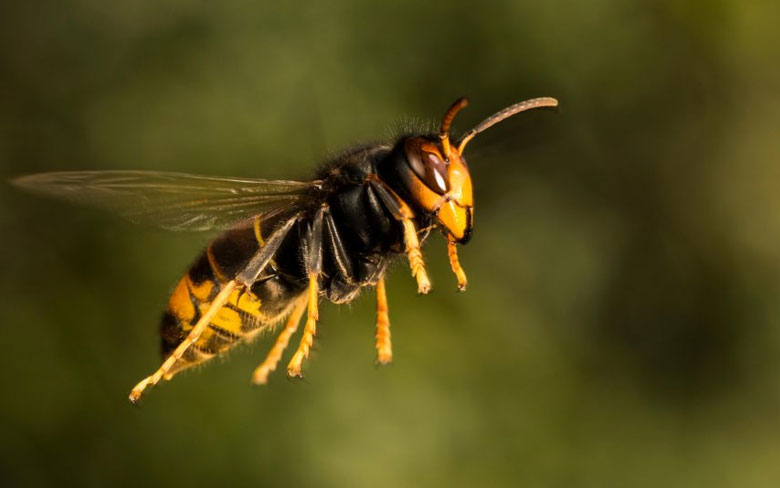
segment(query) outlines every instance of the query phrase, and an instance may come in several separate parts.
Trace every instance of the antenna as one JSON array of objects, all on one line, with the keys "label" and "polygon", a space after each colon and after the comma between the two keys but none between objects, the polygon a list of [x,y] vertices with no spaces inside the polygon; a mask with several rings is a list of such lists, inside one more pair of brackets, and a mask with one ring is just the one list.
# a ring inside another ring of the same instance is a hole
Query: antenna
[{"label": "antenna", "polygon": [[452,123],[457,113],[468,105],[468,99],[465,97],[461,97],[451,105],[443,117],[439,135],[441,142],[445,158],[448,160],[450,159],[451,145],[450,147],[449,133]]},{"label": "antenna", "polygon": [[[472,129],[465,133],[458,144],[457,152],[462,155],[464,149],[467,143],[478,134],[498,123],[521,112],[532,109],[543,107],[558,107],[558,102],[555,98],[547,97],[541,97],[520,102],[505,108],[485,119]],[[454,117],[454,112],[448,121],[446,115],[442,125],[442,131],[444,128],[444,122],[451,122]],[[458,103],[458,102],[450,108],[447,114],[449,116]],[[449,142],[447,141],[446,151],[449,147]]]}]

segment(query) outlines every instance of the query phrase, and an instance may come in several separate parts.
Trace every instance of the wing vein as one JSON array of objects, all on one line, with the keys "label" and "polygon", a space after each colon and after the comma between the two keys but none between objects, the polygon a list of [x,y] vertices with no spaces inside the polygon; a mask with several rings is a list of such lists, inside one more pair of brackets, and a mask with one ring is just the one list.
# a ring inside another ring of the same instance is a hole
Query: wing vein
[{"label": "wing vein", "polygon": [[111,210],[136,223],[144,223],[175,230],[220,230],[228,228],[255,215],[282,207],[303,205],[315,198],[321,181],[301,182],[297,181],[205,176],[180,173],[147,171],[77,171],[46,173],[23,176],[12,181],[15,185],[34,192],[65,200]]}]

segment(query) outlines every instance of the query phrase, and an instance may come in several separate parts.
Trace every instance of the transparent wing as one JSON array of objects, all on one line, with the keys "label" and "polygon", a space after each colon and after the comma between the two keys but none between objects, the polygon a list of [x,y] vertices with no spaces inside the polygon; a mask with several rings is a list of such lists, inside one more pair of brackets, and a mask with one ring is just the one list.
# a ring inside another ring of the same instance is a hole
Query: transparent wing
[{"label": "transparent wing", "polygon": [[315,189],[319,187],[321,181],[301,182],[293,181],[211,177],[167,172],[143,171],[77,171],[34,174],[13,179],[12,183],[33,192],[66,200],[112,210],[133,222],[149,224],[172,230],[199,230],[226,229],[261,212],[305,202],[312,198]]}]

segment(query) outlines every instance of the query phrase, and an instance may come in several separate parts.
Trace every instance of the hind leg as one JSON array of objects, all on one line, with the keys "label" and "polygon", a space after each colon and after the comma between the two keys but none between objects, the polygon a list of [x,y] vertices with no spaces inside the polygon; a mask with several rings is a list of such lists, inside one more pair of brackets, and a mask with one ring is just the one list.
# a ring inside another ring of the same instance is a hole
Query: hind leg
[{"label": "hind leg", "polygon": [[137,384],[130,393],[129,398],[132,403],[136,403],[140,398],[147,387],[156,385],[163,377],[168,376],[174,365],[194,343],[196,343],[211,320],[227,301],[231,293],[236,289],[237,285],[236,281],[232,280],[224,285],[222,289],[207,310],[198,321],[184,340],[175,349],[155,372]]},{"label": "hind leg", "polygon": [[271,259],[289,230],[300,217],[296,214],[275,230],[268,239],[265,246],[261,248],[237,276],[223,284],[220,291],[188,334],[154,373],[141,381],[131,390],[129,398],[132,403],[137,403],[147,388],[156,385],[160,380],[169,375],[174,366],[191,346],[197,342],[203,332],[212,320],[226,303],[233,291],[248,288],[257,277],[265,268]]},{"label": "hind leg", "polygon": [[264,360],[255,370],[252,376],[252,384],[267,384],[269,374],[275,370],[289,342],[290,337],[296,332],[303,314],[306,308],[307,300],[304,298],[298,300],[282,331],[279,334],[272,348]]},{"label": "hind leg", "polygon": [[288,364],[287,371],[289,377],[302,377],[302,363],[309,355],[316,333],[316,323],[318,319],[318,308],[317,301],[318,295],[317,274],[310,274],[307,313],[307,318],[302,337],[298,349]]},{"label": "hind leg", "polygon": [[289,363],[287,369],[288,377],[302,377],[302,363],[308,356],[313,343],[316,332],[316,323],[318,319],[318,304],[319,290],[318,281],[322,268],[323,221],[328,207],[321,207],[315,216],[309,229],[306,262],[306,266],[309,278],[308,293],[307,318],[302,337],[298,348]]}]

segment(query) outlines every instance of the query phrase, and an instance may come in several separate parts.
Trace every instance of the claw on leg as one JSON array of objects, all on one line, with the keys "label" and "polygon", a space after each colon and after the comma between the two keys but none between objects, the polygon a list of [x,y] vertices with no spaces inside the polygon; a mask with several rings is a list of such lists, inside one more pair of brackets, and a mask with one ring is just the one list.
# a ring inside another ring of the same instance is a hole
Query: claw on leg
[{"label": "claw on leg", "polygon": [[458,291],[465,291],[467,284],[467,279],[464,271],[460,264],[457,253],[457,249],[455,241],[448,241],[448,254],[451,267],[452,270],[456,276],[458,284]]},{"label": "claw on leg", "polygon": [[132,403],[137,403],[143,394],[146,388],[157,384],[161,379],[169,377],[169,371],[191,346],[196,343],[212,319],[227,301],[231,293],[236,289],[237,285],[236,281],[232,280],[224,285],[222,289],[212,302],[208,309],[202,316],[191,330],[188,335],[167,358],[155,373],[139,382],[131,391],[129,398]]},{"label": "claw on leg", "polygon": [[308,357],[316,332],[316,323],[318,319],[318,293],[317,274],[312,272],[309,276],[307,319],[304,330],[298,349],[290,361],[287,367],[287,373],[289,377],[302,377],[302,361]]},{"label": "claw on leg", "polygon": [[375,343],[377,352],[377,362],[382,365],[388,364],[392,362],[392,351],[390,325],[388,311],[388,306],[384,278],[378,281],[376,288],[377,301],[376,332],[376,339]]},{"label": "claw on leg", "polygon": [[301,299],[294,307],[284,327],[278,336],[273,346],[262,363],[256,368],[252,376],[252,383],[258,385],[267,383],[268,377],[276,368],[289,342],[290,337],[295,333],[298,327],[307,303],[306,299]]},{"label": "claw on leg", "polygon": [[412,275],[416,278],[418,286],[418,293],[425,294],[430,291],[431,285],[425,269],[419,242],[414,224],[411,219],[402,219],[404,233],[405,251],[409,259]]}]

